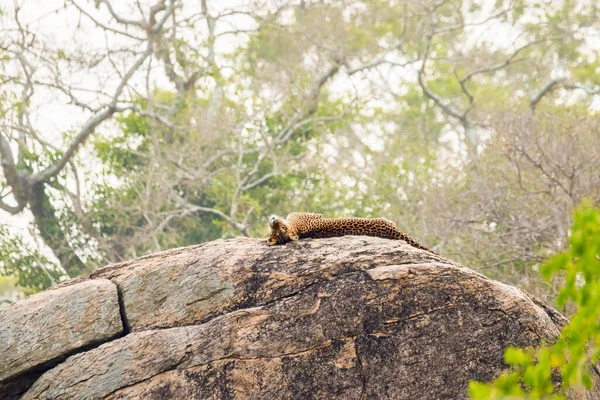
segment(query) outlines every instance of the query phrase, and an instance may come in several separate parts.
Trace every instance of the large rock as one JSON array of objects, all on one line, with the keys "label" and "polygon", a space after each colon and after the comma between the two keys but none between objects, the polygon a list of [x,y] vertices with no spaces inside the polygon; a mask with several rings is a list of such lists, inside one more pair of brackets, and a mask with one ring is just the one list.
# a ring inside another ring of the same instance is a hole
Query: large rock
[{"label": "large rock", "polygon": [[[507,346],[529,346],[556,339],[566,319],[520,290],[489,279],[431,253],[408,246],[405,242],[363,237],[304,240],[284,246],[270,247],[254,238],[219,241],[154,255],[98,270],[90,279],[109,279],[119,287],[123,315],[130,330],[127,335],[75,355],[43,374],[22,398],[29,399],[126,399],[205,398],[266,399],[274,398],[405,399],[450,399],[465,398],[469,380],[490,380],[504,369],[503,352]],[[63,285],[80,285],[84,278]]]},{"label": "large rock", "polygon": [[118,301],[117,287],[107,279],[99,279],[82,282],[78,284],[44,292],[18,302],[0,311],[0,392],[15,391],[19,391],[15,377],[34,374],[37,370],[53,364],[78,351],[114,338],[123,332]]},{"label": "large rock", "polygon": [[359,237],[341,238],[315,241],[308,240],[283,246],[267,247],[264,242],[253,239],[240,239],[210,242],[200,245],[172,250],[104,268],[92,274],[92,278],[108,278],[118,285],[125,311],[127,326],[132,331],[138,331],[202,323],[218,315],[241,308],[265,304],[274,300],[291,295],[310,285],[325,281],[344,273],[366,270],[375,266],[397,262],[417,264],[432,262],[448,265],[455,264],[431,253],[421,251],[402,242],[375,238]]}]

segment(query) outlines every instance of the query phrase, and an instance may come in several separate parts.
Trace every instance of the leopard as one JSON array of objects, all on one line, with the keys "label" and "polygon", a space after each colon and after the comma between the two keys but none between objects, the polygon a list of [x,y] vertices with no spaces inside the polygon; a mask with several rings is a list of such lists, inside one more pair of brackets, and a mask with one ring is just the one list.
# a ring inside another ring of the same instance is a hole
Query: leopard
[{"label": "leopard", "polygon": [[403,240],[413,247],[437,254],[399,230],[393,222],[384,218],[324,218],[322,214],[303,212],[292,212],[284,219],[275,215],[269,217],[270,234],[267,244],[271,246],[283,244],[305,238],[328,238],[348,235],[361,236],[371,236],[395,240]]}]

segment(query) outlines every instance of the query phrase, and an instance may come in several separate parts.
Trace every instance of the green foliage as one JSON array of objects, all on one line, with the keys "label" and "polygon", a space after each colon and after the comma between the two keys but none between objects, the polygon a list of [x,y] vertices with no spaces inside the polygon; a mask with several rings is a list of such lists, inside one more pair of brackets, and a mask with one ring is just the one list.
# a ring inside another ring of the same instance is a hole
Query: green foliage
[{"label": "green foliage", "polygon": [[590,369],[600,358],[600,279],[600,209],[586,204],[576,209],[569,241],[569,250],[557,255],[541,267],[541,272],[547,280],[557,274],[565,274],[565,285],[560,291],[557,302],[560,307],[570,302],[577,308],[569,323],[562,329],[560,337],[556,343],[535,349],[524,349],[510,348],[505,351],[505,362],[513,368],[489,384],[472,382],[470,388],[470,397],[480,400],[486,399],[519,398],[537,399],[542,398],[562,399],[570,388],[590,388],[592,384]]},{"label": "green foliage", "polygon": [[11,232],[5,227],[0,226],[0,275],[15,278],[16,284],[20,286],[25,294],[29,294],[37,292],[47,288],[52,285],[57,283],[66,278],[64,271],[60,268],[52,261],[38,250],[32,248],[31,244],[26,243],[22,237]]}]

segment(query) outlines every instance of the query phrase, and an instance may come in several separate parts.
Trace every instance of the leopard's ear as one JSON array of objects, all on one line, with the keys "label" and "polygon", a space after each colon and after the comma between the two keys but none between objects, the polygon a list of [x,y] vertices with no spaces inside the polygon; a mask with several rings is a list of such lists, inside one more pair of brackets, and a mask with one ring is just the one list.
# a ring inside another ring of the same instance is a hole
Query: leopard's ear
[{"label": "leopard's ear", "polygon": [[294,241],[298,241],[299,239],[299,237],[297,233],[292,233],[288,232],[288,237],[289,235],[290,240]]}]

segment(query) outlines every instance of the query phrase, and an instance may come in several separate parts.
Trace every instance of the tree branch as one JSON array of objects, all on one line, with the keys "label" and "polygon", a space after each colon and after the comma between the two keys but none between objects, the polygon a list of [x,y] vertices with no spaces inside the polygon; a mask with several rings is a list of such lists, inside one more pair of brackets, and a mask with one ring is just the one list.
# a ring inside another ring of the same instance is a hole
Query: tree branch
[{"label": "tree branch", "polygon": [[26,204],[27,203],[23,203],[17,206],[12,206],[5,203],[3,202],[5,201],[0,200],[0,209],[9,213],[12,215],[15,215],[19,213],[25,208]]},{"label": "tree branch", "polygon": [[560,78],[556,78],[552,79],[542,86],[539,91],[531,96],[530,101],[530,111],[535,112],[536,107],[540,100],[555,87],[565,81],[566,81],[566,78],[562,77]]},{"label": "tree branch", "polygon": [[179,206],[185,208],[189,212],[200,212],[209,213],[217,216],[229,223],[233,227],[241,232],[247,232],[247,227],[234,221],[228,216],[220,210],[212,208],[199,206],[191,204],[180,196],[172,192],[172,196],[176,202]]},{"label": "tree branch", "polygon": [[[44,181],[57,175],[77,152],[80,145],[84,143],[95,130],[98,125],[120,110],[117,105],[120,95],[132,76],[152,53],[153,47],[154,31],[159,31],[175,8],[175,1],[171,0],[169,7],[162,19],[152,26],[148,35],[148,41],[146,49],[142,54],[123,76],[109,103],[105,105],[105,109],[92,117],[86,123],[75,136],[61,158],[49,167],[32,175],[31,182],[34,183]],[[106,4],[110,7],[110,3],[103,1]],[[164,3],[164,1],[158,3]]]},{"label": "tree branch", "polygon": [[79,11],[86,16],[99,27],[107,31],[111,32],[128,37],[135,40],[142,41],[146,40],[142,37],[139,37],[131,34],[125,31],[122,31],[114,28],[102,23],[95,18],[89,13],[85,10],[77,3],[73,0],[71,1]]},{"label": "tree branch", "polygon": [[243,186],[242,191],[246,191],[251,189],[257,186],[271,178],[275,176],[279,175],[279,173],[274,171],[266,174],[252,182],[247,184]]},{"label": "tree branch", "polygon": [[426,65],[431,44],[432,34],[428,35],[426,47],[423,55],[423,59],[421,67],[418,73],[418,82],[423,91],[425,95],[431,99],[444,111],[448,114],[456,118],[462,122],[464,122],[465,118],[465,114],[458,111],[448,104],[447,104],[438,96],[429,89],[425,83],[423,78],[425,67]]},{"label": "tree branch", "polygon": [[577,83],[575,84],[566,84],[563,86],[565,89],[574,90],[582,90],[586,92],[587,94],[592,95],[600,94],[600,87],[593,89],[590,88]]},{"label": "tree branch", "polygon": [[108,0],[96,0],[96,5],[102,4],[102,3],[106,5],[107,9],[112,16],[117,22],[122,24],[125,25],[132,25],[137,26],[141,28],[145,28],[145,25],[143,20],[130,20],[122,17],[117,14],[114,10],[111,4]]},{"label": "tree branch", "polygon": [[14,185],[18,176],[18,172],[16,166],[10,144],[1,131],[0,134],[0,164],[2,168],[5,178],[10,186]]}]

